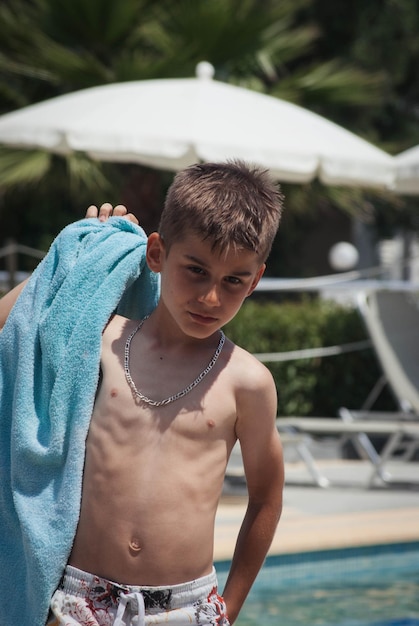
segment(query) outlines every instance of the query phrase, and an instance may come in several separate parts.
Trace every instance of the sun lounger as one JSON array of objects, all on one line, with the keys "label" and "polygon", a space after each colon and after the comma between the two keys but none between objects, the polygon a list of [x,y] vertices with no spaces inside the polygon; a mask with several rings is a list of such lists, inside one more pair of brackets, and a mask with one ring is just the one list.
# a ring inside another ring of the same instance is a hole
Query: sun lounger
[{"label": "sun lounger", "polygon": [[[359,428],[361,421],[396,422],[419,422],[419,293],[404,291],[373,291],[368,293],[363,292],[358,295],[358,307],[373,345],[383,373],[359,410],[343,407],[339,411],[339,417],[346,423],[356,422]],[[367,433],[361,433],[356,437],[352,438],[353,444],[361,457],[368,458],[375,464],[379,463],[377,451]],[[400,459],[409,461],[419,447],[417,438],[406,435],[397,439],[397,450],[394,442],[388,442],[394,447],[393,454],[397,453]],[[399,409],[395,411],[372,411],[373,407],[385,385],[389,385]],[[382,474],[383,479],[388,478]]]},{"label": "sun lounger", "polygon": [[[284,446],[294,446],[317,484],[324,487],[331,483],[321,472],[310,450],[308,438],[336,437],[351,440],[361,456],[372,464],[372,471],[367,484],[372,485],[377,478],[386,483],[392,478],[385,468],[391,459],[409,461],[419,447],[419,294],[407,291],[372,291],[359,294],[358,305],[384,373],[380,378],[360,410],[355,410],[344,407],[339,410],[339,418],[278,418],[277,423]],[[399,410],[388,412],[377,412],[370,410],[386,383],[392,388]],[[236,447],[233,451],[227,474],[244,476],[240,448]],[[378,437],[385,438],[385,443],[381,451],[376,450],[371,440]]]},{"label": "sun lounger", "polygon": [[361,410],[371,409],[378,395],[385,384],[389,385],[400,408],[400,412],[414,414],[419,418],[419,292],[397,291],[374,291],[369,293],[361,292],[357,297],[358,309],[361,314],[383,372],[383,376],[379,380],[364,404]]},{"label": "sun lounger", "polygon": [[401,441],[405,438],[411,439],[419,448],[419,423],[405,420],[398,421],[356,420],[348,422],[333,418],[281,418],[277,420],[278,428],[284,430],[292,431],[297,434],[306,434],[317,437],[333,436],[340,437],[344,436],[355,441],[361,434],[367,437],[382,436],[386,437],[387,441],[380,453],[374,449],[374,454],[367,456],[373,467],[367,483],[370,487],[377,477],[385,482],[389,482],[389,478],[384,469],[386,464],[394,458]]},{"label": "sun lounger", "polygon": [[[320,471],[313,457],[307,444],[308,437],[304,433],[282,430],[280,428],[281,439],[283,447],[292,447],[297,453],[306,466],[310,474],[317,485],[321,487],[326,487],[330,484],[328,480]],[[237,441],[232,451],[226,471],[226,480],[245,482],[245,475],[244,471],[240,445]]]}]

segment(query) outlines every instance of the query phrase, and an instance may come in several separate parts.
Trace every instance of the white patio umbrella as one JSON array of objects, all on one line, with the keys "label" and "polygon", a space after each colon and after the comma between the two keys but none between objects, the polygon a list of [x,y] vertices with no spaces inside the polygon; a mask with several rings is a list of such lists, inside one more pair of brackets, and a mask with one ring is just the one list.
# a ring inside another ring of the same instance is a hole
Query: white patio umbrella
[{"label": "white patio umbrella", "polygon": [[419,145],[407,150],[394,157],[396,166],[396,175],[395,190],[397,193],[411,195],[419,195]]},{"label": "white patio umbrella", "polygon": [[85,152],[93,158],[104,161],[135,162],[158,168],[176,171],[197,161],[223,161],[230,158],[240,158],[268,168],[279,181],[305,183],[318,176],[324,183],[338,185],[385,187],[392,185],[394,173],[393,158],[373,145],[320,116],[293,104],[259,93],[213,80],[213,67],[203,61],[197,68],[197,77],[189,79],[168,79],[126,82],[100,86],[71,93],[0,116],[0,143],[23,148],[43,148],[62,155],[76,150]]}]

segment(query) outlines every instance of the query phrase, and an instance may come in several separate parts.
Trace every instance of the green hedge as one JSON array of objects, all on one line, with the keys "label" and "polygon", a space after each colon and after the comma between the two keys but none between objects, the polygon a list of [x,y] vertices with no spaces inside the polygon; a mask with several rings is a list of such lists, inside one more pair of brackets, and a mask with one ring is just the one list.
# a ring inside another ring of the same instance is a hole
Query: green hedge
[{"label": "green hedge", "polygon": [[[308,299],[301,302],[271,303],[261,303],[251,300],[246,301],[237,315],[225,328],[227,336],[234,342],[253,353],[280,352],[345,344],[369,339],[358,311],[329,302]],[[355,409],[360,408],[382,372],[371,347],[364,350],[333,356],[301,359],[276,363],[265,363],[274,377],[278,393],[278,414],[284,416],[336,416],[339,407],[344,406]],[[395,409],[395,404],[390,392],[386,390],[374,407],[384,409]]]}]

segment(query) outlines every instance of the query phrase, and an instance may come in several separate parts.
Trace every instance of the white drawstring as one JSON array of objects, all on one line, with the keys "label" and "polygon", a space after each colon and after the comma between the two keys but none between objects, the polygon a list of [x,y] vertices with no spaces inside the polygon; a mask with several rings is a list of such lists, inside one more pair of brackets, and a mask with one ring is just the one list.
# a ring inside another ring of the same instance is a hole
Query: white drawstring
[{"label": "white drawstring", "polygon": [[[133,592],[131,593],[121,593],[119,600],[119,604],[114,623],[114,626],[130,626],[131,624],[141,626],[145,626],[145,609],[144,598],[140,592]],[[126,617],[129,621],[124,621]]]}]

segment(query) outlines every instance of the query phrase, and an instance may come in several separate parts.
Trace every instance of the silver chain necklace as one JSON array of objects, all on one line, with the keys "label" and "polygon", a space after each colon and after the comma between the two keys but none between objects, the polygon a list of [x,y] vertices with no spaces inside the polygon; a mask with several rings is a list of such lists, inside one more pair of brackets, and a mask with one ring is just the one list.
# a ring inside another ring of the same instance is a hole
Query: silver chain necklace
[{"label": "silver chain necklace", "polygon": [[125,344],[124,357],[124,368],[126,379],[134,395],[142,401],[150,406],[157,407],[163,406],[173,402],[183,397],[202,381],[205,376],[209,373],[214,366],[221,352],[225,342],[225,336],[222,330],[220,330],[220,341],[214,354],[207,366],[198,376],[194,381],[181,391],[160,401],[156,401],[149,398],[140,391],[137,388],[132,378],[129,366],[130,358],[130,348],[131,342],[136,333],[141,329],[148,316],[143,319],[129,336]]}]

